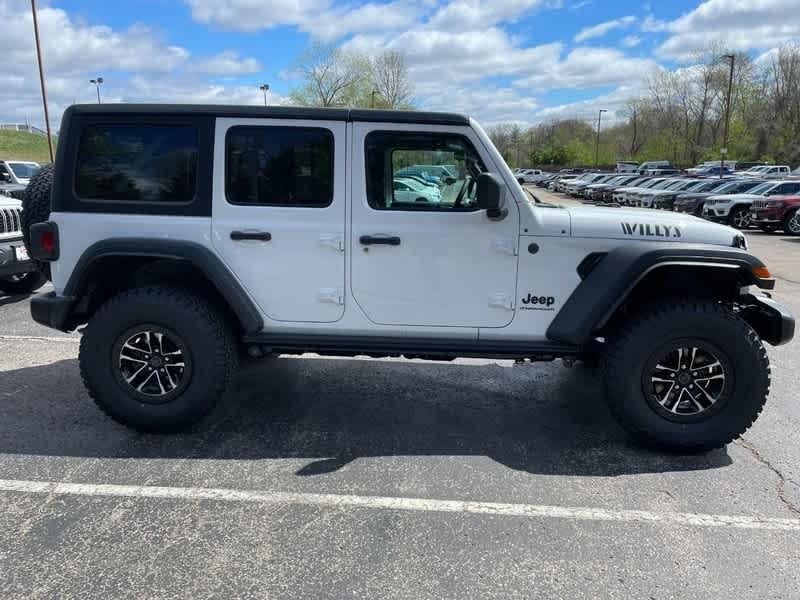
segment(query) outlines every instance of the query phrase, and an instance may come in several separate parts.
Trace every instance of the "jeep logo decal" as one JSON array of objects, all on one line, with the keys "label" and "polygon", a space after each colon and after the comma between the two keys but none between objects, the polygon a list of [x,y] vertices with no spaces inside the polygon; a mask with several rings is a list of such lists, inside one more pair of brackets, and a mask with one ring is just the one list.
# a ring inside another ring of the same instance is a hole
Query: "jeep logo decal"
[{"label": "jeep logo decal", "polygon": [[527,296],[521,299],[522,304],[528,306],[522,306],[521,310],[536,310],[553,311],[552,305],[556,302],[554,296],[537,296],[529,292]]},{"label": "jeep logo decal", "polygon": [[670,226],[661,224],[652,224],[632,223],[622,222],[621,224],[624,234],[633,236],[637,234],[641,236],[658,237],[665,237],[680,238],[682,235],[680,227],[674,225]]}]

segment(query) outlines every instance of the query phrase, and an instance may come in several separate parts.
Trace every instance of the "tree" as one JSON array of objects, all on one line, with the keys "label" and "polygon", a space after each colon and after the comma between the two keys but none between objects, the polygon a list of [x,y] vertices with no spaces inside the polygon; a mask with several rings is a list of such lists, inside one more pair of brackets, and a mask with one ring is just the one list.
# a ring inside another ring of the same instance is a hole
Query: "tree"
[{"label": "tree", "polygon": [[305,106],[331,107],[353,105],[355,101],[364,95],[364,88],[368,86],[371,69],[368,60],[361,55],[330,46],[315,45],[300,58],[298,68],[304,80],[301,86],[291,91],[290,98],[294,104]]},{"label": "tree", "polygon": [[373,90],[380,96],[380,105],[389,109],[410,108],[413,96],[413,86],[409,77],[407,65],[403,54],[393,50],[386,50],[372,61],[372,80]]}]

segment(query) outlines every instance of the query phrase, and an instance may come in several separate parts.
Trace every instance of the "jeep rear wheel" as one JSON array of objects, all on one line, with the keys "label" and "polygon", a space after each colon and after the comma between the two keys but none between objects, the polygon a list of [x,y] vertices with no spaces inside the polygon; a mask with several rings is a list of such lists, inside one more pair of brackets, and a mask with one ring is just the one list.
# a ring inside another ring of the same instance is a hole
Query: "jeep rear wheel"
[{"label": "jeep rear wheel", "polygon": [[237,366],[237,354],[234,336],[229,325],[214,307],[183,289],[164,286],[154,286],[126,291],[110,300],[100,308],[88,324],[81,342],[79,358],[81,373],[87,389],[99,408],[119,423],[143,432],[170,432],[187,428],[207,415],[229,387]]},{"label": "jeep rear wheel", "polygon": [[795,209],[794,211],[785,217],[783,227],[784,231],[789,235],[796,236],[800,236],[800,209]]},{"label": "jeep rear wheel", "polygon": [[623,427],[643,445],[687,452],[699,452],[722,446],[741,435],[754,421],[762,409],[769,391],[770,369],[766,352],[757,335],[745,321],[719,304],[700,302],[676,302],[656,305],[640,313],[610,339],[605,357],[607,401],[611,411]]}]

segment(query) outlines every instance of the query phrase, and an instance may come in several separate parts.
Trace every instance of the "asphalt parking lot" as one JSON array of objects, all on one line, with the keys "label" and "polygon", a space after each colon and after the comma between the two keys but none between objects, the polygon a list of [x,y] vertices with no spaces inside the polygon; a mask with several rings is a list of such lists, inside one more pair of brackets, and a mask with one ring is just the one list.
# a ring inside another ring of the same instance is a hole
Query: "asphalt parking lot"
[{"label": "asphalt parking lot", "polygon": [[[29,321],[27,298],[0,297],[0,586],[4,598],[102,597],[559,598],[800,598],[800,411],[797,394],[800,359],[797,343],[771,350],[773,391],[763,415],[741,441],[702,456],[663,455],[632,446],[600,401],[599,384],[587,370],[554,364],[515,365],[509,362],[462,360],[453,364],[398,360],[280,358],[248,364],[222,407],[200,429],[178,436],[150,436],[133,433],[103,417],[85,394],[77,368],[78,336],[54,333]],[[800,314],[800,240],[752,231],[751,248],[779,278],[774,296]]]}]

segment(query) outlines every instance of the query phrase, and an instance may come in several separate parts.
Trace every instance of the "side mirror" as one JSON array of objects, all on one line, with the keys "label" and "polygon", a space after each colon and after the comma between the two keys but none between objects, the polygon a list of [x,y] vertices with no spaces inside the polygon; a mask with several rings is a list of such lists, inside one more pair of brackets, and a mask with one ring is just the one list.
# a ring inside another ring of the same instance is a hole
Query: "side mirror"
[{"label": "side mirror", "polygon": [[451,177],[447,177],[444,179],[444,183],[447,185],[452,185],[456,183],[457,181],[455,178]]},{"label": "side mirror", "polygon": [[0,174],[0,180],[4,182],[9,183],[11,182],[11,177],[9,173],[4,173]]},{"label": "side mirror", "polygon": [[504,208],[504,186],[499,177],[490,173],[483,173],[478,176],[477,182],[476,201],[478,208],[486,210],[489,218],[493,220],[501,220],[507,215],[508,210]]}]

